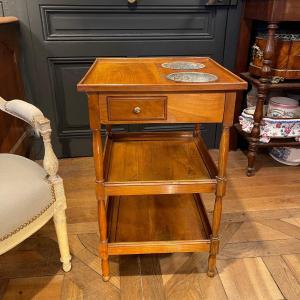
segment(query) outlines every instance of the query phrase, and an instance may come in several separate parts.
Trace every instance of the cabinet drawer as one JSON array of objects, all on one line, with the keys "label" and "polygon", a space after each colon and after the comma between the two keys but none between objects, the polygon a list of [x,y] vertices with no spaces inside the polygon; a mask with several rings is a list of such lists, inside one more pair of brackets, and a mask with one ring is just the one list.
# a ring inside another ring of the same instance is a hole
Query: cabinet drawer
[{"label": "cabinet drawer", "polygon": [[167,117],[166,106],[167,108],[167,97],[163,96],[143,97],[129,97],[107,96],[107,103],[108,121],[121,121],[150,120],[165,120]]}]

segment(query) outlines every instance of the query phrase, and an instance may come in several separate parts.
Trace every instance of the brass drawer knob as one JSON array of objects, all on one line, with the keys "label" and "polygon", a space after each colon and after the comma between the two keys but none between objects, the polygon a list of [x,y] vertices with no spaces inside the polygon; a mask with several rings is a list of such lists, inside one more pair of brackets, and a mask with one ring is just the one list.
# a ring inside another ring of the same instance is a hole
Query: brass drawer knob
[{"label": "brass drawer knob", "polygon": [[141,112],[141,108],[139,107],[135,107],[133,110],[134,113],[136,114],[140,114]]}]

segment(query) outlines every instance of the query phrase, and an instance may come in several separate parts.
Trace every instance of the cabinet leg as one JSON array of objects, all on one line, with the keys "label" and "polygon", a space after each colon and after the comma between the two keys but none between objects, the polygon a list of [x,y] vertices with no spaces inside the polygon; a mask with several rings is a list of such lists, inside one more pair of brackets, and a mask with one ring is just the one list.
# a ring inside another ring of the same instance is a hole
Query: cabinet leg
[{"label": "cabinet leg", "polygon": [[257,150],[256,144],[255,142],[251,142],[249,143],[248,154],[247,153],[248,160],[247,175],[248,177],[256,175],[255,174],[255,161]]},{"label": "cabinet leg", "polygon": [[258,99],[254,115],[254,122],[253,127],[251,133],[251,137],[249,141],[248,154],[248,161],[247,176],[253,176],[255,173],[255,169],[254,165],[257,152],[257,145],[259,141],[260,133],[260,129],[261,121],[263,117],[263,110],[265,101],[267,96],[267,92],[266,87],[265,85],[260,85],[258,88]]},{"label": "cabinet leg", "polygon": [[255,170],[254,166],[255,162],[255,158],[257,153],[257,144],[259,140],[260,132],[260,127],[261,121],[264,115],[263,110],[266,100],[268,92],[268,87],[267,83],[269,82],[271,75],[271,67],[273,59],[275,48],[275,34],[278,27],[277,22],[272,22],[268,24],[268,37],[267,42],[264,53],[263,61],[263,65],[261,73],[260,83],[258,87],[258,93],[257,97],[258,99],[254,115],[254,124],[253,128],[251,132],[251,139],[249,143],[248,160],[247,176],[252,176],[255,174]]}]

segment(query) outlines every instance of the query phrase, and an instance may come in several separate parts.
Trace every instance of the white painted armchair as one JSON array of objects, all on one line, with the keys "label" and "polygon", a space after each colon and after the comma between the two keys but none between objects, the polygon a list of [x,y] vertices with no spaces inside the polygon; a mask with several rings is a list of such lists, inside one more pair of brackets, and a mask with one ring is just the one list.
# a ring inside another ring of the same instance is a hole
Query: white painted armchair
[{"label": "white painted armchair", "polygon": [[66,201],[63,183],[62,179],[57,175],[58,167],[58,161],[53,151],[50,138],[51,134],[50,122],[38,108],[26,102],[19,100],[6,101],[0,97],[0,109],[5,112],[23,120],[32,126],[37,134],[42,137],[45,149],[45,153],[43,163],[44,168],[32,161],[24,157],[11,154],[0,154],[0,255],[4,253],[20,243],[42,227],[48,221],[53,217],[57,236],[63,270],[67,272],[71,269],[71,258],[69,250],[65,212],[66,206]]}]

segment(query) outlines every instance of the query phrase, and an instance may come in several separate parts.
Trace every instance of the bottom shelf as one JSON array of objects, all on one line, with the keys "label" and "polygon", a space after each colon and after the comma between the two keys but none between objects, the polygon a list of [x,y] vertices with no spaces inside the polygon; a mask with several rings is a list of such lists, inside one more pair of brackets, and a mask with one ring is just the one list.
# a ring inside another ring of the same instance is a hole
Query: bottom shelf
[{"label": "bottom shelf", "polygon": [[113,197],[109,198],[107,214],[108,214],[108,255],[155,253],[186,252],[209,251],[211,229],[203,203],[199,194],[178,194],[174,195],[127,196]]}]

